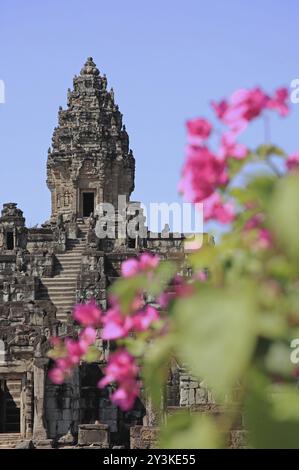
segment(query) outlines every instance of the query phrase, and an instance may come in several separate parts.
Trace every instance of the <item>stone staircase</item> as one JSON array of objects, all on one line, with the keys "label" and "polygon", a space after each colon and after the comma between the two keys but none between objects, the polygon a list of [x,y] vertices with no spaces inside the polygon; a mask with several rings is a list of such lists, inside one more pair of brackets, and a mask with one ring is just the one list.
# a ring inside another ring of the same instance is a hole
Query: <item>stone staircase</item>
[{"label": "stone staircase", "polygon": [[21,435],[18,433],[0,433],[0,450],[3,449],[14,449],[16,445],[21,439]]},{"label": "stone staircase", "polygon": [[39,299],[50,299],[57,309],[57,318],[61,321],[67,321],[70,315],[76,300],[77,278],[80,271],[82,255],[85,248],[88,229],[88,225],[80,224],[80,238],[73,240],[68,240],[66,252],[61,254],[56,254],[55,271],[54,278],[41,278],[42,286],[40,292]]}]

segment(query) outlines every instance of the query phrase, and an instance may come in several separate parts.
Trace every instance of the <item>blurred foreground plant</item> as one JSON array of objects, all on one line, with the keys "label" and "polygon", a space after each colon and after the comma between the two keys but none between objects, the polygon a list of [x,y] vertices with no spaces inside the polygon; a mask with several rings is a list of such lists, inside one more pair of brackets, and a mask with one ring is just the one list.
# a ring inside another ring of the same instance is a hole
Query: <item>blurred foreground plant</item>
[{"label": "blurred foreground plant", "polygon": [[[249,447],[284,448],[299,447],[299,399],[296,376],[296,365],[292,364],[290,342],[299,335],[299,152],[289,156],[269,140],[268,129],[269,113],[277,112],[282,116],[288,115],[287,90],[279,88],[271,98],[258,88],[251,90],[237,90],[228,101],[212,104],[220,123],[225,126],[216,152],[206,145],[213,133],[213,125],[201,117],[187,122],[188,142],[186,159],[179,188],[187,200],[204,204],[204,219],[230,224],[230,229],[216,245],[198,242],[198,250],[186,255],[179,265],[170,261],[161,261],[152,254],[144,253],[138,258],[125,261],[122,266],[122,277],[110,289],[110,308],[104,313],[93,302],[75,307],[74,318],[84,327],[77,340],[53,339],[54,348],[49,355],[57,362],[49,375],[55,383],[62,383],[81,360],[97,361],[98,351],[94,345],[97,336],[103,339],[115,341],[116,349],[110,356],[99,387],[103,387],[112,382],[116,385],[110,399],[124,410],[132,408],[139,393],[141,380],[150,396],[153,406],[160,411],[164,406],[163,392],[172,362],[183,365],[193,376],[206,383],[222,411],[220,416],[201,414],[176,413],[170,417],[161,412],[160,446],[172,448],[215,448],[229,446],[229,435],[238,413],[244,413]],[[266,142],[254,149],[249,149],[237,140],[251,122],[260,117],[265,120]],[[246,171],[249,163],[262,162],[267,170],[246,178]],[[192,267],[192,275],[185,278],[177,273],[189,272]],[[241,176],[241,184],[233,184]]]}]

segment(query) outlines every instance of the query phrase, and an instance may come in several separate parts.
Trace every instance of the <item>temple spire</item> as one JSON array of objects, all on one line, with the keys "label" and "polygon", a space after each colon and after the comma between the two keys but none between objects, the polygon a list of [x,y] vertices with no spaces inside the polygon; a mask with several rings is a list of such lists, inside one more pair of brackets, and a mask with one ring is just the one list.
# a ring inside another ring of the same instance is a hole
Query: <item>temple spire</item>
[{"label": "temple spire", "polygon": [[101,76],[99,70],[90,56],[81,70],[80,75],[73,77],[73,90],[69,89],[67,93],[67,109],[59,108],[58,119],[58,126],[53,130],[52,147],[48,155],[47,168],[47,183],[52,195],[52,221],[61,214],[66,221],[74,217],[87,216],[84,207],[84,194],[88,192],[94,194],[93,208],[100,202],[109,202],[117,206],[118,195],[124,195],[128,199],[134,188],[135,160],[129,146],[129,138],[122,121],[122,115],[114,99],[114,90],[107,91],[107,79],[105,75]]},{"label": "temple spire", "polygon": [[100,74],[99,70],[94,62],[92,57],[88,57],[86,62],[85,62],[84,66],[81,70],[80,74],[83,75],[98,75]]}]

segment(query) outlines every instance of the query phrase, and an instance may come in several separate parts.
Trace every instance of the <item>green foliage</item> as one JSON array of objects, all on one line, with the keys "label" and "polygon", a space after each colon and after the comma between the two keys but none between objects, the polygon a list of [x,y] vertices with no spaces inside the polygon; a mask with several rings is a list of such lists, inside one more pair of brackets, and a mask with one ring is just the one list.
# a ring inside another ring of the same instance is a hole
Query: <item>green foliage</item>
[{"label": "green foliage", "polygon": [[157,409],[161,409],[163,405],[163,392],[169,369],[173,350],[173,345],[175,344],[175,340],[174,336],[171,335],[162,337],[152,343],[148,349],[144,359],[143,374],[143,378],[147,389],[150,394],[153,404]]},{"label": "green foliage", "polygon": [[[228,161],[228,167],[230,179],[236,176],[241,170],[244,166],[245,164],[243,160],[239,160],[232,158],[231,157]],[[246,160],[247,162],[247,157]]]},{"label": "green foliage", "polygon": [[284,342],[281,340],[272,343],[271,344],[265,356],[264,361],[264,366],[266,371],[272,375],[277,376],[281,378],[283,377],[288,379],[292,374],[293,366],[290,360],[290,351],[289,342]]},{"label": "green foliage", "polygon": [[299,407],[298,392],[295,387],[287,385],[279,385],[275,386],[271,385],[270,381],[260,374],[256,372],[250,375],[248,391],[245,403],[245,420],[246,426],[249,432],[249,442],[252,447],[260,449],[273,449],[277,448],[284,449],[299,448]]},{"label": "green foliage", "polygon": [[[292,339],[299,337],[299,175],[294,172],[280,178],[274,175],[254,176],[245,187],[228,188],[225,193],[235,200],[240,212],[229,233],[224,234],[215,246],[210,242],[206,243],[197,251],[187,255],[181,268],[192,268],[194,274],[206,270],[209,274],[206,282],[200,282],[196,276],[187,280],[194,290],[171,301],[163,318],[167,320],[167,334],[161,335],[161,327],[163,322],[151,330],[120,342],[142,363],[142,379],[154,405],[160,412],[165,405],[163,398],[170,367],[175,363],[185,368],[199,381],[204,382],[221,408],[221,416],[216,418],[211,415],[182,412],[167,416],[161,431],[159,445],[164,448],[218,448],[227,445],[227,439],[237,413],[245,412],[246,429],[249,433],[249,445],[256,448],[299,448],[299,400],[294,371],[295,367],[290,360]],[[115,283],[111,291],[119,297],[124,314],[129,314],[132,303],[137,293],[143,292],[156,299],[165,289],[178,269],[173,262],[162,262],[151,276],[143,274],[131,279],[123,279]],[[273,144],[261,146],[247,158],[270,163],[271,155],[285,157],[283,150]],[[229,170],[231,178],[244,167],[243,161],[231,160]],[[261,241],[261,230],[271,235],[269,244],[263,245]],[[255,216],[260,217],[257,225],[249,229],[247,223]]]},{"label": "green foliage", "polygon": [[83,360],[89,363],[91,363],[99,361],[101,358],[101,354],[99,350],[96,346],[92,345],[93,346],[89,346],[88,350],[85,355],[84,354]]},{"label": "green foliage", "polygon": [[164,261],[166,262],[160,263],[155,272],[155,276],[147,281],[146,289],[149,294],[153,296],[157,296],[164,291],[166,287],[177,271],[177,267],[175,263],[168,261]]},{"label": "green foliage", "polygon": [[126,279],[122,278],[117,280],[112,286],[110,290],[111,294],[115,295],[120,301],[120,303],[123,314],[131,314],[132,304],[137,294],[144,292],[146,292],[152,296],[157,296],[164,290],[168,283],[176,272],[176,265],[172,262],[168,261],[160,264],[155,271],[155,276],[148,276],[143,273]]},{"label": "green foliage", "polygon": [[248,283],[240,283],[233,288],[220,288],[216,291],[210,286],[203,286],[198,294],[186,300],[182,299],[178,301],[175,307],[175,320],[178,331],[178,352],[182,361],[193,374],[200,379],[204,379],[219,401],[223,401],[231,393],[238,380],[244,374],[249,363],[254,349],[256,337],[255,322],[256,307],[253,294],[253,286]]},{"label": "green foliage", "polygon": [[256,152],[257,156],[263,159],[264,159],[273,155],[284,157],[286,156],[286,152],[285,154],[284,150],[277,146],[272,144],[261,144],[256,150]]},{"label": "green foliage", "polygon": [[294,173],[280,180],[276,186],[274,195],[270,202],[269,216],[270,224],[280,243],[282,248],[291,259],[299,260],[299,203],[299,174]]},{"label": "green foliage", "polygon": [[132,304],[135,298],[137,293],[143,292],[146,284],[146,277],[142,273],[137,276],[124,279],[122,278],[117,280],[112,286],[110,290],[110,293],[116,296],[119,300],[121,308],[123,314],[129,314],[131,310]]},{"label": "green foliage", "polygon": [[170,449],[204,449],[221,448],[223,445],[223,438],[215,421],[212,417],[205,415],[192,415],[185,411],[177,412],[173,415],[169,416],[164,426],[161,431],[159,443],[159,448]]},{"label": "green foliage", "polygon": [[62,344],[58,346],[55,346],[55,348],[51,349],[47,352],[47,355],[50,359],[55,360],[59,358],[64,357],[66,354],[66,349],[64,345],[65,344]]},{"label": "green foliage", "polygon": [[147,344],[146,342],[148,335],[146,332],[141,334],[137,337],[128,337],[124,339],[118,341],[118,344],[125,347],[132,355],[138,358],[143,356],[146,350]]}]

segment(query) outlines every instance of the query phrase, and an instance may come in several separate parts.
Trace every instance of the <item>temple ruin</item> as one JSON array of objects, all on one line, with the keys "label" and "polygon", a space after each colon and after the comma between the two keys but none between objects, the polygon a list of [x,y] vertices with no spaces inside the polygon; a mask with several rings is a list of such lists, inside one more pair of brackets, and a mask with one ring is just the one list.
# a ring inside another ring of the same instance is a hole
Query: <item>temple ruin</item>
[{"label": "temple ruin", "polygon": [[[46,376],[51,364],[46,352],[50,349],[49,338],[53,335],[63,336],[75,334],[78,329],[70,314],[74,304],[93,297],[103,308],[107,308],[107,289],[119,276],[122,261],[145,250],[159,254],[162,259],[180,259],[184,257],[184,236],[175,237],[169,232],[167,237],[148,232],[141,208],[139,219],[147,236],[133,239],[126,236],[97,238],[94,213],[98,204],[110,201],[118,210],[118,196],[122,195],[128,204],[134,187],[135,161],[119,108],[115,103],[113,90],[108,91],[106,77],[101,75],[92,58],[88,58],[79,75],[74,77],[72,90],[68,90],[66,109],[59,108],[58,118],[47,160],[47,184],[51,194],[51,218],[40,227],[28,228],[20,208],[14,203],[4,203],[0,219],[0,447],[34,446],[38,448],[93,445],[102,448],[124,447],[139,448],[154,446],[157,431],[155,415],[146,399],[140,398],[131,412],[122,412],[109,401],[109,388],[100,391],[96,386],[109,349],[108,342],[99,342],[98,346],[103,353],[101,363],[82,364],[72,378],[62,385],[53,385]],[[213,401],[206,387],[178,368],[170,372],[167,388],[167,405],[170,410],[179,407],[212,407]],[[140,203],[135,201],[135,207],[140,208]]]}]

